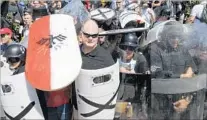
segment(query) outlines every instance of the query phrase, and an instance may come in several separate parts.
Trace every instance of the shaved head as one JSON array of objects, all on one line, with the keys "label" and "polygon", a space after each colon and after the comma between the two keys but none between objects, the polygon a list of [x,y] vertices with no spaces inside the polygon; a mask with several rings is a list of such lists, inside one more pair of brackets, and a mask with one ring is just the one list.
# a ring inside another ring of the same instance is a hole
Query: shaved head
[{"label": "shaved head", "polygon": [[98,40],[99,29],[97,24],[94,20],[88,19],[90,20],[85,21],[83,24],[81,32],[81,39],[84,46],[91,49],[91,50],[93,49],[97,46]]},{"label": "shaved head", "polygon": [[[86,32],[87,31],[87,33],[89,33],[90,34],[91,33],[91,34],[98,33],[99,32],[99,29],[97,23],[95,21],[90,19],[86,21],[83,23],[83,26],[82,26],[82,31]],[[92,33],[91,32],[92,32]]]}]

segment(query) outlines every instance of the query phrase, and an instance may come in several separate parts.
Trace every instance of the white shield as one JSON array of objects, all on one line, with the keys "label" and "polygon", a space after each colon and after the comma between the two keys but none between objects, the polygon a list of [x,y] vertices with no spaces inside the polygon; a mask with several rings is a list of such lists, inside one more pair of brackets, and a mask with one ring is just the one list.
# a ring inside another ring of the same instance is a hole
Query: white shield
[{"label": "white shield", "polygon": [[118,61],[117,63],[109,67],[101,69],[95,70],[84,70],[82,69],[76,81],[75,82],[77,99],[78,111],[78,119],[113,119],[114,117],[116,100],[117,98],[117,94],[120,81],[119,80],[119,66]]},{"label": "white shield", "polygon": [[145,28],[149,27],[149,23],[148,23],[139,15],[138,14],[138,13],[134,11],[125,10],[122,12],[121,13],[119,17],[119,21],[121,25],[122,28],[124,28],[126,24],[132,21],[145,21]]},{"label": "white shield", "polygon": [[96,9],[90,12],[91,18],[96,20],[99,21],[105,21],[111,19],[115,16],[115,11],[111,9],[107,8],[100,8]]},{"label": "white shield", "polygon": [[6,61],[6,58],[1,55],[0,58],[0,63],[1,61],[0,66],[1,70],[0,71],[1,75],[1,79],[3,79],[3,77],[12,75],[12,71],[9,69],[9,65]]},{"label": "white shield", "polygon": [[0,89],[1,95],[1,100],[3,108],[4,111],[7,118],[12,119],[36,119],[44,119],[43,115],[38,98],[37,94],[35,89],[31,87],[31,86],[27,81],[25,78],[25,73],[22,73],[17,75],[4,77],[4,79],[1,79],[1,91]]}]

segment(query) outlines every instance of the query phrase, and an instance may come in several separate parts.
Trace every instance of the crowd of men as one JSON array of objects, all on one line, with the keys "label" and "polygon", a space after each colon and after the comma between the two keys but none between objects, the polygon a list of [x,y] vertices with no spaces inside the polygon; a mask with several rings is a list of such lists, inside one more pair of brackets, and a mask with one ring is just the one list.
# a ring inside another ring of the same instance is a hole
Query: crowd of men
[{"label": "crowd of men", "polygon": [[[117,12],[114,12],[119,15],[125,10],[131,10],[135,12],[141,17],[140,21],[132,22],[125,25],[124,28],[133,28],[146,26],[147,23],[150,30],[171,19],[172,21],[166,24],[160,35],[160,39],[145,46],[143,48],[141,39],[149,37],[147,35],[148,31],[140,32],[133,32],[122,34],[104,36],[99,34],[104,31],[115,29],[120,29],[120,23],[113,22],[103,21],[98,21],[90,17],[82,23],[79,17],[74,17],[75,25],[83,62],[82,69],[98,69],[108,67],[112,65],[118,61],[120,65],[120,72],[129,74],[133,74],[137,73],[142,74],[151,74],[151,78],[161,78],[165,79],[172,78],[191,78],[198,74],[207,73],[207,37],[203,37],[202,46],[199,46],[200,53],[202,53],[202,57],[195,53],[191,52],[180,45],[186,37],[182,26],[185,24],[189,24],[193,25],[193,29],[199,34],[205,35],[207,24],[207,22],[201,19],[203,11],[207,5],[207,0],[190,2],[190,1],[141,0],[110,0],[112,1],[103,0],[97,1],[84,0],[82,1],[88,13],[98,8],[109,8]],[[1,37],[1,55],[7,58],[7,62],[10,64],[10,68],[13,72],[13,75],[24,72],[24,68],[26,59],[26,53],[28,45],[28,38],[30,26],[37,20],[44,16],[54,14],[58,14],[67,4],[71,4],[70,0],[66,1],[56,0],[49,1],[37,0],[22,2],[14,0],[10,0],[1,2],[1,27],[0,31]],[[55,120],[59,119],[64,120],[72,120],[73,104],[77,110],[77,107],[75,91],[75,85],[73,84],[62,90],[50,92],[48,92],[37,90],[38,96],[41,102],[41,105],[45,119],[51,120]],[[190,109],[194,109],[198,110],[196,107],[197,102],[191,102],[196,98],[198,99],[202,96],[194,96],[194,93],[189,93],[187,94],[174,97],[172,96],[162,96],[158,94],[152,97],[155,103],[151,105],[159,104],[161,105],[152,109],[155,113],[162,112],[162,116],[152,116],[156,119],[188,119],[189,117],[193,119],[199,119]],[[166,110],[171,107],[178,113]],[[165,104],[171,100],[173,101],[173,105]],[[179,114],[186,110],[191,112],[183,114]],[[207,113],[204,112],[203,119],[207,118]],[[163,107],[162,111],[160,111],[161,107]],[[160,103],[161,99],[163,104]]]}]

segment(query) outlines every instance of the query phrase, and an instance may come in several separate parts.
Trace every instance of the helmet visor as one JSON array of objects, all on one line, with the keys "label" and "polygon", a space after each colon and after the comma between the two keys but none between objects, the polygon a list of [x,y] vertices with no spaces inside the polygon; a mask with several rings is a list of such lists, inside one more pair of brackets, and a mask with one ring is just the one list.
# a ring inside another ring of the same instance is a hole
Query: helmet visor
[{"label": "helmet visor", "polygon": [[13,58],[9,58],[8,57],[7,62],[11,64],[16,63],[20,61],[20,58],[15,57]]}]

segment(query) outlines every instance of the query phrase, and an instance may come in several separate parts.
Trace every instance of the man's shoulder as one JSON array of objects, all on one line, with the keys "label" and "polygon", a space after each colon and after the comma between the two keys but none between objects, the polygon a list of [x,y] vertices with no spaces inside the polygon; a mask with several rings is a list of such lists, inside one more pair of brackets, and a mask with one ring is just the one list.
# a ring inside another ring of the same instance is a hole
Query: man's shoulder
[{"label": "man's shoulder", "polygon": [[135,52],[134,58],[132,59],[134,59],[141,62],[145,62],[146,60],[146,59],[142,52],[137,52],[136,54]]},{"label": "man's shoulder", "polygon": [[193,7],[193,11],[191,12],[196,12],[202,10],[203,10],[204,5],[202,4],[198,4]]},{"label": "man's shoulder", "polygon": [[114,65],[114,61],[112,57],[112,56],[109,51],[100,46],[98,46],[98,48],[97,53],[98,51],[97,55],[102,58],[102,60],[106,61],[107,62],[108,60],[108,64],[112,65],[113,63]]},{"label": "man's shoulder", "polygon": [[25,66],[21,66],[18,70],[13,73],[13,75],[15,75],[25,72]]},{"label": "man's shoulder", "polygon": [[105,49],[101,46],[97,46],[97,49],[98,53],[104,53],[106,55],[111,55],[109,51]]}]

